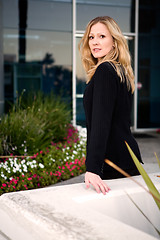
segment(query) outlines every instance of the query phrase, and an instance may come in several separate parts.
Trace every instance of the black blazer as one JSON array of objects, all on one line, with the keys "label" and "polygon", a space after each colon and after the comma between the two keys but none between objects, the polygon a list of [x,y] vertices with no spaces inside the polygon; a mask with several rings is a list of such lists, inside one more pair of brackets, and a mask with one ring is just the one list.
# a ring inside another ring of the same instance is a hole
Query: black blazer
[{"label": "black blazer", "polygon": [[131,133],[130,126],[130,118],[133,94],[127,88],[126,82],[120,82],[120,79],[112,66],[109,62],[104,62],[98,66],[94,75],[91,80],[87,85],[84,94],[83,100],[86,118],[87,136],[87,145],[86,166],[86,170],[97,174],[103,177],[102,170],[105,167],[107,170],[107,164],[103,162],[105,158],[106,158],[112,161],[120,167],[125,170],[135,168],[134,162],[131,157],[125,144],[125,140],[127,142],[139,160],[142,162],[140,152],[137,144]]}]

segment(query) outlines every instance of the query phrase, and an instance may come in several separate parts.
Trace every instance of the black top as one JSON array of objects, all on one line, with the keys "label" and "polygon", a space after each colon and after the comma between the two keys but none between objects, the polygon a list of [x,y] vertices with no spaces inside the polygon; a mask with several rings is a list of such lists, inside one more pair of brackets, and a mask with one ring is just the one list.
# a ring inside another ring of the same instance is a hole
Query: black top
[{"label": "black top", "polygon": [[87,145],[86,168],[87,171],[103,176],[102,171],[104,164],[106,169],[108,165],[103,162],[105,158],[109,159],[120,167],[125,170],[135,168],[135,165],[130,155],[126,145],[125,146],[125,141],[127,142],[139,160],[142,162],[139,149],[137,144],[131,133],[130,126],[130,117],[131,113],[132,101],[133,94],[128,90],[126,82],[120,82],[120,79],[115,70],[109,62],[104,62],[98,66],[93,77],[86,87],[83,100],[86,118],[87,136]]}]

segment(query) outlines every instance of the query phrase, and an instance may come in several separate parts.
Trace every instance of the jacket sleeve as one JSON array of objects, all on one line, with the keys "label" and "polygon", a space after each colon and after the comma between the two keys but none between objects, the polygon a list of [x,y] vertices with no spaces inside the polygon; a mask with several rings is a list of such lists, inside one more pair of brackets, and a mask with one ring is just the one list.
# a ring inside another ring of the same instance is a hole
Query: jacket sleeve
[{"label": "jacket sleeve", "polygon": [[102,174],[102,167],[104,162],[107,143],[110,131],[111,124],[113,112],[115,104],[117,92],[117,75],[115,71],[109,63],[103,63],[99,65],[93,77],[93,92],[92,107],[91,124],[90,135],[88,141],[87,153],[86,162],[86,171],[92,172],[101,176]]}]

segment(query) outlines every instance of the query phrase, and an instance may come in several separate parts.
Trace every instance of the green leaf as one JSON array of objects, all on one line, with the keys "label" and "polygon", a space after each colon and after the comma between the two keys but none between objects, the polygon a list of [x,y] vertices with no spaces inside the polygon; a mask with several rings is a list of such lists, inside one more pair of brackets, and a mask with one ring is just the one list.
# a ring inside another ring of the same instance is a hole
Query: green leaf
[{"label": "green leaf", "polygon": [[156,153],[157,152],[154,153],[158,163],[160,169],[160,161]]},{"label": "green leaf", "polygon": [[125,142],[132,158],[138,170],[142,176],[147,186],[155,201],[159,209],[160,209],[160,194],[153,183],[144,169],[135,155],[129,146],[127,142]]}]

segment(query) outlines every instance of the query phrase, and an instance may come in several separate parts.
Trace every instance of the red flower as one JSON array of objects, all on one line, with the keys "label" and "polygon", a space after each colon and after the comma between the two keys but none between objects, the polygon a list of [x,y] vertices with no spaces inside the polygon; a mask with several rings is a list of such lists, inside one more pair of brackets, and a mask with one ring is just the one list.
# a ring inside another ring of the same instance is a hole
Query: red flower
[{"label": "red flower", "polygon": [[4,183],[1,185],[4,187],[6,187],[6,184]]}]

